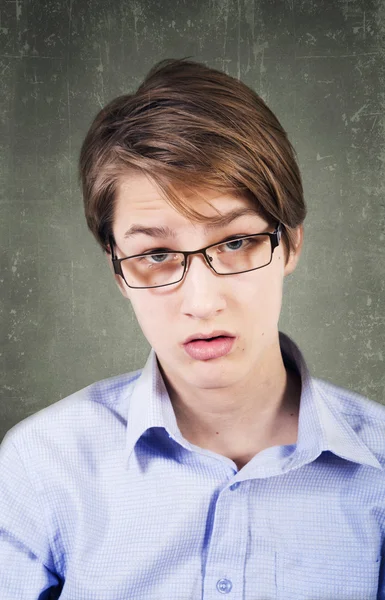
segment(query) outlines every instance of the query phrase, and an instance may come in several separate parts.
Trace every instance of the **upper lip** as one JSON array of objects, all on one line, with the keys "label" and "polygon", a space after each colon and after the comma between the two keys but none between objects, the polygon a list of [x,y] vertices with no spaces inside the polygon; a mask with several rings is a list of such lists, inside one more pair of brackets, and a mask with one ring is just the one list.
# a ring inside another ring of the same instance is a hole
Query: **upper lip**
[{"label": "upper lip", "polygon": [[185,344],[193,340],[200,339],[206,339],[219,336],[235,337],[235,336],[226,331],[222,330],[217,330],[210,333],[205,334],[203,333],[197,333],[190,336],[182,343]]}]

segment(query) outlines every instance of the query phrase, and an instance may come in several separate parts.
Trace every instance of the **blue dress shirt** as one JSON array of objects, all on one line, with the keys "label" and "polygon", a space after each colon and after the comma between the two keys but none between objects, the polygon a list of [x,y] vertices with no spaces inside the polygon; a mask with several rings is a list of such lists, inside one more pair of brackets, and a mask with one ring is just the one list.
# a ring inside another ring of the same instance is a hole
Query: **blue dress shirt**
[{"label": "blue dress shirt", "polygon": [[287,365],[298,370],[302,383],[297,444],[270,447],[258,453],[240,471],[231,459],[188,442],[181,434],[152,348],[145,368],[95,383],[47,407],[20,422],[7,433],[0,447],[0,600],[8,600],[148,600],[385,600],[385,585],[383,573],[385,506],[385,406],[311,376],[300,351],[288,336],[280,332],[281,353]]}]

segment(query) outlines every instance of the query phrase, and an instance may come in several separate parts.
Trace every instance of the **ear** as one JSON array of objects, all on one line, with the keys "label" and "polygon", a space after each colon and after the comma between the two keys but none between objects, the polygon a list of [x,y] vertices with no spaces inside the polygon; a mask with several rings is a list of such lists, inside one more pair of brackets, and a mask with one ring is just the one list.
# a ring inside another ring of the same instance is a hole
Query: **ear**
[{"label": "ear", "polygon": [[291,274],[295,269],[299,261],[300,255],[302,250],[304,235],[304,228],[302,223],[294,231],[294,238],[295,236],[294,244],[294,248],[290,252],[287,258],[287,261],[284,268],[284,276]]},{"label": "ear", "polygon": [[119,289],[122,294],[126,299],[130,299],[129,294],[129,288],[126,286],[124,281],[122,277],[114,272],[114,268],[112,262],[110,253],[106,252],[105,255],[109,266],[114,276],[115,281],[118,286]]}]

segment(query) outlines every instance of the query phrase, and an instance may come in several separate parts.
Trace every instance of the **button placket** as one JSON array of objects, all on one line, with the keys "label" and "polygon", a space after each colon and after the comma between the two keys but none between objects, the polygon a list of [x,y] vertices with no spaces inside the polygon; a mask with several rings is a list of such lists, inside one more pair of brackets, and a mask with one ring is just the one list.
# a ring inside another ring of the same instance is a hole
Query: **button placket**
[{"label": "button placket", "polygon": [[[244,489],[241,485],[247,486],[248,482],[241,481],[224,487],[218,497],[215,509],[210,546],[207,554],[206,571],[204,582],[204,597],[214,599],[219,594],[226,595],[234,600],[241,600],[244,596],[244,578],[245,562],[248,534],[248,499]],[[235,494],[232,492],[239,489]]]}]

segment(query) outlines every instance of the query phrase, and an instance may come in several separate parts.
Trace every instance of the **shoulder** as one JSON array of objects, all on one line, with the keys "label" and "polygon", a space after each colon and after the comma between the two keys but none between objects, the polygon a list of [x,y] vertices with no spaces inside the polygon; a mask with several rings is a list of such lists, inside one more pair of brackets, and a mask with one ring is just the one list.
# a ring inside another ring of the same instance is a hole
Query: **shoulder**
[{"label": "shoulder", "polygon": [[34,452],[44,453],[45,449],[51,451],[53,447],[70,448],[74,445],[79,445],[88,438],[96,438],[100,444],[103,435],[117,427],[117,424],[126,424],[129,399],[131,395],[135,382],[140,376],[142,369],[97,381],[79,390],[72,394],[53,403],[20,421],[7,432],[1,445],[0,450],[12,443],[26,458],[31,459]]}]

